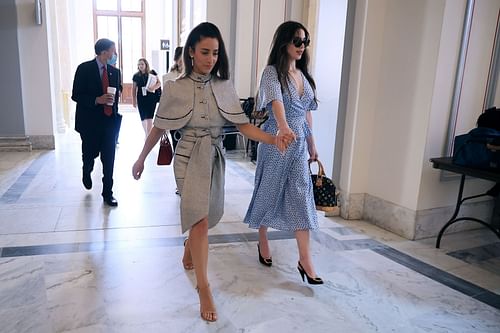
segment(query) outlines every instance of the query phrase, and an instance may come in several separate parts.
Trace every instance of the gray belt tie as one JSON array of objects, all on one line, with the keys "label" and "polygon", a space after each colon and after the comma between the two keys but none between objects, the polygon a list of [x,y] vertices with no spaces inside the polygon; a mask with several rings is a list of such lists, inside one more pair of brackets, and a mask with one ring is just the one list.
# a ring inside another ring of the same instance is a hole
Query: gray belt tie
[{"label": "gray belt tie", "polygon": [[220,135],[220,129],[193,129],[191,128],[182,130],[182,140],[194,142],[194,146],[188,163],[181,193],[181,214],[183,233],[185,232],[202,219],[208,217],[210,227],[214,226],[222,218],[224,211],[224,183],[225,161],[221,148],[222,137]]}]

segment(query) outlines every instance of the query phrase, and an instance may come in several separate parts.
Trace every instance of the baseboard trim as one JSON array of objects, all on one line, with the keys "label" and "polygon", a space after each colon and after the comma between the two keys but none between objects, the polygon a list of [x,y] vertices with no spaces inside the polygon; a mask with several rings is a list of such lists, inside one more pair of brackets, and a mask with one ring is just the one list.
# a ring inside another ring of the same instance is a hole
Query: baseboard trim
[{"label": "baseboard trim", "polygon": [[[430,209],[416,210],[412,210],[369,194],[363,193],[341,193],[341,216],[346,219],[362,219],[407,239],[414,240],[432,237],[436,237],[441,228],[449,221],[455,209],[455,205]],[[483,220],[489,222],[492,215],[494,203],[495,202],[491,199],[469,203],[464,203],[461,208],[458,216],[472,216]],[[480,224],[467,221],[452,225],[445,233],[450,233],[481,228]]]},{"label": "baseboard trim", "polygon": [[55,149],[55,139],[54,135],[31,135],[30,134],[29,139],[31,141],[32,147],[35,150],[51,150]]},{"label": "baseboard trim", "polygon": [[0,151],[3,152],[30,152],[32,149],[32,145],[28,137],[24,136],[19,136],[21,137],[0,137]]}]

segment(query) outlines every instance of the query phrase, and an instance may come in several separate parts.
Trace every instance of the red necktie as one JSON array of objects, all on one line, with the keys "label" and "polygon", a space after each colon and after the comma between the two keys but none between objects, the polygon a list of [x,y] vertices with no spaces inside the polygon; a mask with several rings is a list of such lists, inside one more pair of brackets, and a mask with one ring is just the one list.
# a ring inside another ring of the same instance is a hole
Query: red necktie
[{"label": "red necktie", "polygon": [[[106,94],[107,94],[107,89],[109,86],[109,79],[107,73],[106,66],[103,66],[102,81],[102,85],[103,93]],[[104,104],[104,113],[106,116],[110,116],[113,114],[112,107],[106,104],[105,106]]]}]

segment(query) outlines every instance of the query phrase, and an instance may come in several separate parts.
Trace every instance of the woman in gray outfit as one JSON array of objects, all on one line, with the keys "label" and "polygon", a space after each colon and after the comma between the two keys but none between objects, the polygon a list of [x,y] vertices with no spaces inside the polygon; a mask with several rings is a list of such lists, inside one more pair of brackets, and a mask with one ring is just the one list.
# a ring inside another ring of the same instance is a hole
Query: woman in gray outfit
[{"label": "woman in gray outfit", "polygon": [[229,80],[228,58],[219,29],[211,23],[201,23],[190,32],[184,48],[185,74],[175,81],[170,81],[165,85],[158,110],[154,120],[154,126],[149,134],[142,151],[133,168],[133,177],[138,180],[143,172],[145,158],[158,141],[165,130],[179,130],[182,135],[175,152],[174,171],[178,188],[181,193],[181,221],[183,233],[189,230],[189,236],[185,246],[183,262],[185,269],[195,269],[200,305],[200,315],[206,321],[216,321],[217,315],[207,277],[208,247],[208,229],[216,225],[223,215],[224,201],[224,183],[225,161],[222,151],[222,127],[227,123],[236,124],[241,132],[250,139],[274,145],[282,152],[294,138],[294,134],[275,136],[264,132],[249,123],[239,104],[239,99],[234,88]]}]

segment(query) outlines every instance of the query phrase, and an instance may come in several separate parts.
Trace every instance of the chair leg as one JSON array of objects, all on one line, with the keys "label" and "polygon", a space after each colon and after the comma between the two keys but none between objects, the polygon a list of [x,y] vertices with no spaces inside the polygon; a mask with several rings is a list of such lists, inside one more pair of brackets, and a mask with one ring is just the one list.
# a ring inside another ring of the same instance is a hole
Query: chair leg
[{"label": "chair leg", "polygon": [[244,158],[248,157],[247,156],[247,153],[246,140],[244,136],[245,135],[241,135],[241,137],[243,144],[244,154]]},{"label": "chair leg", "polygon": [[238,133],[239,135],[237,136],[241,137],[242,142],[243,146],[244,154],[244,158],[248,157],[247,156],[247,147],[246,140],[243,134],[242,133]]}]

